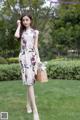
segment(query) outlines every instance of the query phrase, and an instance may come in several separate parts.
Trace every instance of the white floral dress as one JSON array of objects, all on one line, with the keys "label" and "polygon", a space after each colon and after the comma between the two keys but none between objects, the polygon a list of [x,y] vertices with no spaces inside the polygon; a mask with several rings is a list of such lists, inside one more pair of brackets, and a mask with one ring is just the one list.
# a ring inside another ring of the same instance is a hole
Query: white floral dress
[{"label": "white floral dress", "polygon": [[40,62],[39,52],[37,48],[37,52],[34,48],[34,41],[37,33],[38,35],[39,33],[39,31],[38,30],[34,30],[34,29],[30,27],[28,28],[22,33],[21,40],[21,47],[19,55],[19,61],[21,70],[21,74],[23,83],[23,85],[33,85],[35,82],[35,74],[37,74],[37,68],[38,62]]}]

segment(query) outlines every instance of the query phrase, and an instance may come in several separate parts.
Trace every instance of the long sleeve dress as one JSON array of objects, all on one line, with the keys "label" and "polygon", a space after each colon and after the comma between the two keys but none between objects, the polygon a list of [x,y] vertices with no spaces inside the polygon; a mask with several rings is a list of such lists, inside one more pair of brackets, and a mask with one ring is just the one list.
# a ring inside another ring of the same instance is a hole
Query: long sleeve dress
[{"label": "long sleeve dress", "polygon": [[34,30],[34,29],[30,27],[28,28],[24,31],[23,32],[21,38],[21,44],[19,56],[19,61],[21,70],[21,74],[23,83],[23,85],[33,85],[35,82],[35,76],[37,73],[37,66],[39,61],[40,63],[40,60],[38,48],[36,49],[35,50],[34,45],[35,39],[37,34],[39,34],[39,31],[38,30]]}]

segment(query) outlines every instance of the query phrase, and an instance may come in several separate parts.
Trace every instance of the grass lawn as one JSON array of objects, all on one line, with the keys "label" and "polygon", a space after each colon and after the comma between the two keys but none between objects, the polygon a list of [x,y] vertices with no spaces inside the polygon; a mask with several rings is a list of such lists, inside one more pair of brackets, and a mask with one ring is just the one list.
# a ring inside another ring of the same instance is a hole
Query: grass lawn
[{"label": "grass lawn", "polygon": [[[49,80],[49,82],[47,83],[42,84],[37,82],[35,85],[36,100],[41,120],[80,120],[80,81],[74,80]],[[27,90],[25,85],[24,87],[21,80],[18,81],[16,80],[14,81],[6,81],[0,82],[0,112],[8,112],[9,116],[9,120],[32,120],[32,114],[27,114],[26,111],[25,107],[26,103],[26,92]]]}]

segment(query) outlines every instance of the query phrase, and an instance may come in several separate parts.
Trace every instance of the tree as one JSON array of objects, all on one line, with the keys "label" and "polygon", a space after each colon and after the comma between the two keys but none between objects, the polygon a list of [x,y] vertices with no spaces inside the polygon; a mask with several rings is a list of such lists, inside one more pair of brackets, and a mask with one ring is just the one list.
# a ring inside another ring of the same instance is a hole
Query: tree
[{"label": "tree", "polygon": [[[63,4],[60,2],[61,3],[56,10],[56,16],[55,16],[53,20],[52,18],[51,25],[51,30],[52,28],[51,34],[53,41],[53,45],[55,48],[56,49],[60,52],[60,51],[65,52],[63,51],[67,52],[68,49],[78,49],[79,51],[80,47],[79,45],[80,41],[80,33],[79,35],[80,29],[80,5],[75,3],[76,4],[69,4],[71,5],[67,4],[65,4],[67,5]],[[64,1],[65,3],[65,0],[63,0]],[[74,0],[70,0],[72,1]],[[66,1],[67,2],[68,0]]]},{"label": "tree", "polygon": [[[14,33],[16,29],[16,22],[18,18],[19,20],[21,12],[28,11],[26,12],[30,12],[31,15],[32,13],[33,19],[33,25],[36,26],[37,30],[38,28],[40,32],[40,37],[39,37],[40,39],[39,44],[40,42],[39,47],[41,47],[43,43],[42,41],[45,29],[47,24],[48,24],[49,18],[49,13],[51,9],[47,7],[46,6],[45,8],[41,6],[43,5],[45,1],[41,0],[18,0],[16,4],[16,0],[7,0],[4,2],[4,6],[1,10],[1,17],[2,15],[0,22],[2,26],[1,31],[0,29],[1,35],[0,39],[1,49],[3,50],[7,50],[5,49],[12,50],[19,49],[19,44],[14,37]],[[3,36],[4,33],[4,38]],[[45,49],[44,47],[43,50]]]}]

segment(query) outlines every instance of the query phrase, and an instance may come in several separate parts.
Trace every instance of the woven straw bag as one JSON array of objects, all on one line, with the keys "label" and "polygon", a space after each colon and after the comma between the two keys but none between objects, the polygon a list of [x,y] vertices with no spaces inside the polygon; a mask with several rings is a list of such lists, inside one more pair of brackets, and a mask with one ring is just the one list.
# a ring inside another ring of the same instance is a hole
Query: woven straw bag
[{"label": "woven straw bag", "polygon": [[44,64],[42,63],[38,63],[37,75],[35,76],[36,80],[42,83],[47,82],[48,82],[48,80],[46,68]]}]

